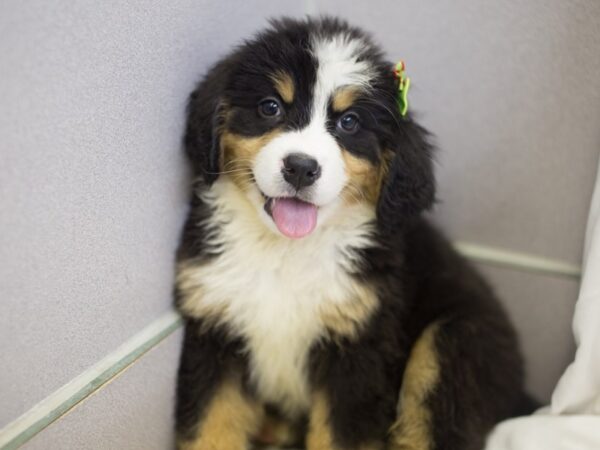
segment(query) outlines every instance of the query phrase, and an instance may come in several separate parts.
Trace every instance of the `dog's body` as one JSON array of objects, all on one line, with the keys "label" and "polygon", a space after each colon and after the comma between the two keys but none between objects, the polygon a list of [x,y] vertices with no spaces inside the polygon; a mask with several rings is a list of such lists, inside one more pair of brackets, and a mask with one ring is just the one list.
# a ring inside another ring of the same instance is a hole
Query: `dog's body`
[{"label": "dog's body", "polygon": [[419,215],[433,203],[435,189],[427,134],[409,117],[401,118],[396,101],[397,83],[390,66],[362,32],[336,20],[281,21],[219,63],[198,87],[190,101],[186,148],[197,176],[190,213],[179,250],[176,295],[177,305],[187,320],[179,375],[177,414],[178,440],[181,449],[243,450],[253,441],[283,445],[306,445],[308,450],[435,449],[480,449],[486,433],[495,422],[514,413],[522,396],[522,367],[513,330],[487,285]]}]

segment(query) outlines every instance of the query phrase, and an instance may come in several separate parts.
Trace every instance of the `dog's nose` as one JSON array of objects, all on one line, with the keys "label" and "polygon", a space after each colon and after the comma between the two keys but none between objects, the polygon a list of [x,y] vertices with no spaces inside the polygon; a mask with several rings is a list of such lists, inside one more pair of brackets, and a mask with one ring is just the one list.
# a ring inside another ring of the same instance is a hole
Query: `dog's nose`
[{"label": "dog's nose", "polygon": [[321,173],[321,169],[318,163],[314,158],[302,153],[292,153],[283,159],[283,166],[282,171],[284,179],[293,186],[298,189],[312,185],[319,177]]}]

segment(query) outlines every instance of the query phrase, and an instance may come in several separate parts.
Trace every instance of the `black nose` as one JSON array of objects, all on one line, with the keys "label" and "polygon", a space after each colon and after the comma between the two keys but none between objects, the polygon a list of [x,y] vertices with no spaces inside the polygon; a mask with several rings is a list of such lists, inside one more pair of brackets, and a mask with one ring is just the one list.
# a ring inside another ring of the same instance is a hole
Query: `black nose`
[{"label": "black nose", "polygon": [[321,173],[321,169],[317,161],[313,158],[305,154],[299,153],[292,153],[283,159],[284,166],[282,170],[283,176],[285,180],[297,189],[300,189],[312,185],[319,177]]}]

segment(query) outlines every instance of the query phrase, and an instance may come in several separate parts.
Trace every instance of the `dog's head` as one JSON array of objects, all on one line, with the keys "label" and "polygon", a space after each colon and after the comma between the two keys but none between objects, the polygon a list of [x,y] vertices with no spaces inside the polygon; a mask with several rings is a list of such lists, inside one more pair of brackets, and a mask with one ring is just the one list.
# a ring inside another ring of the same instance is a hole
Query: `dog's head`
[{"label": "dog's head", "polygon": [[336,215],[352,212],[351,206],[360,203],[372,209],[380,230],[389,232],[431,205],[434,195],[431,153],[425,131],[409,116],[401,117],[397,104],[398,82],[394,76],[392,64],[384,60],[380,51],[363,32],[343,22],[332,19],[297,21],[285,19],[273,22],[271,28],[245,43],[211,70],[191,96],[185,144],[196,174],[209,186],[219,177],[229,177],[255,207],[257,215],[273,230],[291,238],[304,237]]}]

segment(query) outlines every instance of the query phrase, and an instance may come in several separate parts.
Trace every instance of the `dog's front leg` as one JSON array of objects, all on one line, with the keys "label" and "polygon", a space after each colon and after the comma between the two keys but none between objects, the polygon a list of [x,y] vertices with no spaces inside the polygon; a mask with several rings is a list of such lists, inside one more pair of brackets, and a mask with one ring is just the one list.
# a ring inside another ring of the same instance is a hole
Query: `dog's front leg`
[{"label": "dog's front leg", "polygon": [[340,436],[341,430],[336,430],[331,415],[331,405],[324,392],[318,392],[313,397],[313,403],[310,416],[308,432],[306,442],[306,450],[382,450],[384,446],[382,441],[377,439],[366,439],[363,443],[360,439],[351,444],[346,443],[347,437]]},{"label": "dog's front leg", "polygon": [[397,389],[388,377],[379,352],[359,343],[342,347],[333,344],[318,358],[323,362],[316,370],[306,443],[308,450],[384,450],[387,432],[394,418]]},{"label": "dog's front leg", "polygon": [[178,378],[176,415],[177,423],[177,449],[182,450],[248,450],[251,436],[257,432],[262,419],[262,409],[244,390],[241,380],[241,372],[235,345],[223,341],[223,336],[214,331],[203,331],[200,321],[189,320],[186,327]]}]

